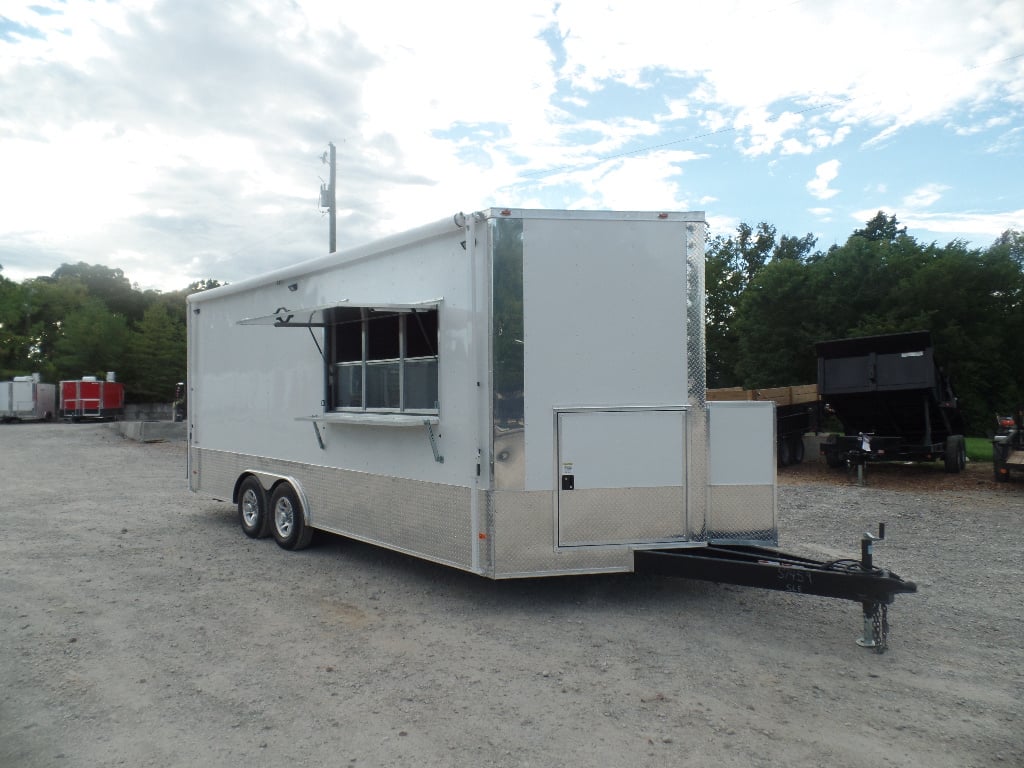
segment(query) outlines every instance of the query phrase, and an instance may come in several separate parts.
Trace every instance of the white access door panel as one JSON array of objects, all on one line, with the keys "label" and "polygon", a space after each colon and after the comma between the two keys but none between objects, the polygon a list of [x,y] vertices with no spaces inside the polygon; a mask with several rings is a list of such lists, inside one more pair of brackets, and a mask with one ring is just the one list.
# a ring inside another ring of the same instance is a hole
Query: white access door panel
[{"label": "white access door panel", "polygon": [[686,412],[681,409],[638,409],[634,410],[587,410],[559,411],[556,415],[557,467],[556,506],[558,543],[559,547],[637,544],[685,539],[685,448]]},{"label": "white access door panel", "polygon": [[13,411],[19,413],[34,412],[35,408],[35,383],[32,381],[13,381],[12,386]]},{"label": "white access door panel", "polygon": [[748,402],[708,402],[709,422],[709,504],[707,527],[709,541],[777,543],[775,429],[775,404],[769,400]]}]

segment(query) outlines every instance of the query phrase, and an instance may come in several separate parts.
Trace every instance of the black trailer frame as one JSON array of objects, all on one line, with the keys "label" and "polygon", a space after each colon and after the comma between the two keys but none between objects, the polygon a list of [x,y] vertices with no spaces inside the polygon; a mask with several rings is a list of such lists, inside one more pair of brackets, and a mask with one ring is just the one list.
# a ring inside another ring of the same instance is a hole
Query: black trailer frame
[{"label": "black trailer frame", "polygon": [[998,430],[992,439],[993,453],[993,471],[995,482],[1007,482],[1010,478],[1011,470],[1015,473],[1024,472],[1024,413],[1019,408],[1014,416],[997,417]]},{"label": "black trailer frame", "polygon": [[859,645],[884,652],[888,645],[888,605],[893,604],[896,594],[917,592],[917,585],[873,564],[873,544],[885,538],[885,524],[881,523],[877,536],[866,532],[861,539],[861,560],[819,561],[759,546],[717,544],[689,549],[669,550],[637,550],[634,554],[635,572],[710,581],[860,602],[863,610],[864,622],[863,634],[857,641]]}]

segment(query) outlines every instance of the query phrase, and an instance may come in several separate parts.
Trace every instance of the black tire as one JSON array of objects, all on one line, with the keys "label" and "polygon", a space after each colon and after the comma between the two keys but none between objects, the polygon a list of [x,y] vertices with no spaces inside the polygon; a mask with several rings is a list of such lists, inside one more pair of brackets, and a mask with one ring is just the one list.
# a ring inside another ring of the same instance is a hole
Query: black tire
[{"label": "black tire", "polygon": [[1008,482],[1008,472],[1000,471],[1004,468],[1005,454],[997,444],[993,443],[993,477],[996,482]]},{"label": "black tire", "polygon": [[965,444],[964,437],[960,435],[950,435],[945,441],[944,464],[945,471],[948,473],[957,473],[962,472],[966,465]]},{"label": "black tire", "polygon": [[790,438],[792,443],[790,451],[791,459],[792,464],[797,465],[802,463],[805,457],[805,449],[802,435],[794,435]]},{"label": "black tire", "polygon": [[822,450],[828,467],[832,469],[837,469],[845,467],[846,463],[840,456],[837,445],[837,441],[834,435],[830,435],[822,446]]},{"label": "black tire", "polygon": [[777,441],[777,463],[779,467],[784,467],[788,466],[792,463],[791,448],[789,441],[785,438],[783,438]]},{"label": "black tire", "polygon": [[270,533],[270,517],[268,511],[268,502],[266,493],[258,479],[250,475],[240,485],[238,493],[238,515],[240,526],[245,535],[251,538],[266,538]]},{"label": "black tire", "polygon": [[270,508],[271,532],[279,546],[287,550],[301,550],[310,544],[313,531],[306,524],[302,505],[297,493],[289,483],[283,482],[276,487],[271,495]]}]

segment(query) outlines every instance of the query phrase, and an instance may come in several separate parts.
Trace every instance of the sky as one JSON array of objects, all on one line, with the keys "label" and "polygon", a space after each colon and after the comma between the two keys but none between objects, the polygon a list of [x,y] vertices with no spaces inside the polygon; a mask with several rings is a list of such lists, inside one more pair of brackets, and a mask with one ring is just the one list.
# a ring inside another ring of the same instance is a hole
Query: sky
[{"label": "sky", "polygon": [[882,209],[921,242],[987,248],[1004,230],[1024,230],[1024,0],[515,0],[436,0],[430,3],[324,0],[2,0],[0,9],[0,275],[15,281],[53,273],[61,264],[83,262],[121,269],[141,290],[176,291],[202,278],[233,282],[328,253],[329,221],[319,199],[329,143],[336,145],[338,251],[451,216],[491,207],[706,212],[712,236],[730,236],[740,223],[769,222],[780,235],[815,235],[819,250],[841,243]]}]

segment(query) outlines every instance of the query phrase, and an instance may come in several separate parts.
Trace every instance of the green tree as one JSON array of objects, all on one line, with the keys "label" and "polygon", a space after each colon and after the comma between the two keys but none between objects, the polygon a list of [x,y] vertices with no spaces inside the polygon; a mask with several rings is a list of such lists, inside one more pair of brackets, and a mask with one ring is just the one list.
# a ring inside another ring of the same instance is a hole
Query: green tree
[{"label": "green tree", "polygon": [[25,368],[32,372],[39,372],[45,381],[55,381],[58,375],[55,363],[57,342],[61,338],[64,319],[83,304],[88,297],[85,287],[76,281],[60,281],[46,276],[22,281],[23,314],[19,322],[24,328],[24,346],[21,355]]},{"label": "green tree", "polygon": [[893,242],[899,237],[906,234],[906,227],[899,228],[895,215],[887,216],[881,210],[866,224],[864,228],[855,230],[852,236],[864,238],[871,241],[884,241]]},{"label": "green tree", "polygon": [[25,299],[22,286],[0,274],[0,380],[7,380],[13,376],[26,374],[28,340],[24,318]]},{"label": "green tree", "polygon": [[172,318],[163,303],[154,303],[146,311],[142,320],[130,334],[128,348],[128,370],[125,383],[127,393],[133,401],[152,402],[172,401],[176,383],[184,379],[186,368],[186,346],[184,326]]},{"label": "green tree", "polygon": [[735,237],[717,237],[707,243],[705,264],[705,309],[708,386],[712,388],[741,385],[743,377],[738,367],[740,355],[740,339],[736,325],[736,314],[742,298],[750,284],[768,264],[781,261],[801,262],[811,257],[817,239],[810,233],[802,237],[783,236],[776,241],[776,227],[761,221],[755,229],[743,222],[738,226]]},{"label": "green tree", "polygon": [[141,319],[146,308],[158,294],[153,291],[151,296],[135,290],[121,268],[111,268],[104,265],[91,265],[84,262],[73,264],[62,264],[52,275],[52,280],[78,282],[84,287],[87,294],[102,301],[112,313],[121,315],[130,321],[137,322]]},{"label": "green tree", "polygon": [[128,324],[124,317],[112,313],[99,298],[90,297],[64,317],[61,328],[62,334],[55,344],[53,362],[60,378],[77,378],[83,375],[102,375],[107,371],[117,371],[125,357],[129,332]]},{"label": "green tree", "polygon": [[737,310],[734,327],[738,340],[738,357],[735,370],[743,387],[757,388],[809,383],[816,381],[816,358],[813,345],[822,331],[815,315],[816,300],[809,266],[795,259],[782,259],[770,263],[757,274],[745,290]]},{"label": "green tree", "polygon": [[1024,281],[1019,238],[1008,232],[987,250],[972,250],[958,240],[943,246],[921,244],[907,234],[894,218],[881,212],[862,229],[855,232],[844,244],[801,260],[774,257],[745,285],[727,329],[737,339],[735,371],[744,387],[761,387],[814,381],[815,341],[916,330],[930,330],[937,359],[952,377],[966,420],[976,435],[988,429],[994,410],[1008,410],[1024,399]]}]

